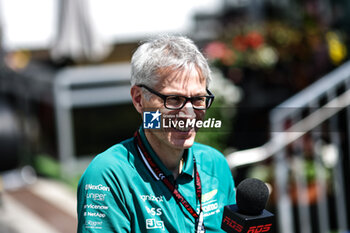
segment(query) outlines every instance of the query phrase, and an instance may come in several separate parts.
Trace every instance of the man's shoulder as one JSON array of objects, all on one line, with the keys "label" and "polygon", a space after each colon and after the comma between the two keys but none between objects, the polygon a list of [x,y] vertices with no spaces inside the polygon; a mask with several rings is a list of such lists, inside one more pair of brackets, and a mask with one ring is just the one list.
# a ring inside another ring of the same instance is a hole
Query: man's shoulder
[{"label": "man's shoulder", "polygon": [[211,183],[215,178],[223,182],[223,187],[227,187],[232,184],[232,177],[231,172],[225,157],[221,152],[211,146],[205,145],[198,143],[194,143],[193,147],[193,152],[197,161],[199,165],[199,171],[201,172],[204,182],[210,180]]},{"label": "man's shoulder", "polygon": [[213,154],[223,156],[223,154],[221,152],[214,148],[208,145],[203,144],[196,142],[195,142],[192,147],[195,152],[199,152],[204,153]]},{"label": "man's shoulder", "polygon": [[86,173],[94,174],[97,170],[100,173],[113,169],[117,169],[121,167],[125,169],[129,163],[130,166],[130,160],[131,162],[130,156],[132,156],[132,151],[133,145],[132,138],[131,138],[114,145],[109,148],[103,152],[95,156],[95,157],[91,162],[85,172]]},{"label": "man's shoulder", "polygon": [[214,148],[210,146],[196,142],[195,142],[192,147],[194,154],[195,154],[201,158],[201,157],[205,157],[206,162],[207,161],[210,160],[214,160],[224,162],[224,161],[226,162],[224,155],[221,152]]}]

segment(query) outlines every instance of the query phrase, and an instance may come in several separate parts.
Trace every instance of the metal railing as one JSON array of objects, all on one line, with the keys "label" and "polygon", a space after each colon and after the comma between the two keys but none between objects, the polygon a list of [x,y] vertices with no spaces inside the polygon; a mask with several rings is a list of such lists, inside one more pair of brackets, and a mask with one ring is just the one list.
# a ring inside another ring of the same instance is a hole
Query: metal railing
[{"label": "metal railing", "polygon": [[104,106],[127,103],[131,104],[131,98],[129,93],[130,89],[130,63],[123,63],[121,64],[115,64],[99,66],[79,67],[67,68],[57,73],[54,82],[54,105],[55,109],[58,138],[58,145],[59,159],[62,166],[62,175],[83,172],[91,160],[93,155],[86,155],[79,159],[77,158],[74,141],[74,135],[73,108],[86,107]]},{"label": "metal railing", "polygon": [[270,157],[274,171],[273,191],[277,215],[279,233],[344,232],[349,232],[349,207],[350,185],[344,181],[349,178],[350,160],[349,161],[350,142],[350,61],[343,65],[319,80],[312,85],[275,108],[270,112],[270,123],[271,137],[269,141],[261,147],[235,152],[226,157],[232,170],[241,166],[262,164]]}]

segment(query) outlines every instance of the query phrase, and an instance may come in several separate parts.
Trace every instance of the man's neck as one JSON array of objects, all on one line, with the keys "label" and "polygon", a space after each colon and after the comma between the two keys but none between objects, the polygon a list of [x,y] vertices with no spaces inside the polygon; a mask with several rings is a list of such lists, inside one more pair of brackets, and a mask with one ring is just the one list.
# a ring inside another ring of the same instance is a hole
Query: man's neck
[{"label": "man's neck", "polygon": [[183,156],[184,150],[185,149],[176,149],[172,148],[167,145],[156,140],[154,138],[150,133],[145,132],[145,135],[149,143],[154,151],[163,163],[168,170],[171,171],[176,180],[177,176],[181,173],[183,163],[181,163],[181,160]]}]

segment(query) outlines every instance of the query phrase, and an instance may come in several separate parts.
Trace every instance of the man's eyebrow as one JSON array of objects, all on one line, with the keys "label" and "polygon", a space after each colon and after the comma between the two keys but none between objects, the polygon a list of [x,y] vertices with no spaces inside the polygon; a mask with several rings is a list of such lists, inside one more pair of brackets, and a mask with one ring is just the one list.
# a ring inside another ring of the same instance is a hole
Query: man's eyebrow
[{"label": "man's eyebrow", "polygon": [[179,92],[181,91],[177,91],[173,90],[175,91],[170,91],[166,93],[162,92],[162,94],[167,95],[185,96],[188,97],[204,96],[208,95],[207,91],[206,90],[202,92],[201,91],[197,92],[194,94],[190,96],[185,95],[181,93]]}]

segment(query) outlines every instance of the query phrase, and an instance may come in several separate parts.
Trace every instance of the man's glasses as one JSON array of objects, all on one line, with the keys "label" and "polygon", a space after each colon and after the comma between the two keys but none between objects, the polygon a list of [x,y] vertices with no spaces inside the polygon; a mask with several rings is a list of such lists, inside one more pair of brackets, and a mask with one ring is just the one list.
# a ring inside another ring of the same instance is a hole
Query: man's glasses
[{"label": "man's glasses", "polygon": [[174,110],[182,109],[189,100],[192,104],[193,108],[197,110],[204,110],[208,109],[211,105],[214,99],[214,95],[207,89],[207,91],[209,95],[203,96],[188,97],[184,96],[176,95],[164,95],[146,86],[147,85],[142,85],[137,85],[137,86],[145,88],[145,89],[161,98],[164,102],[164,105],[167,109]]}]

